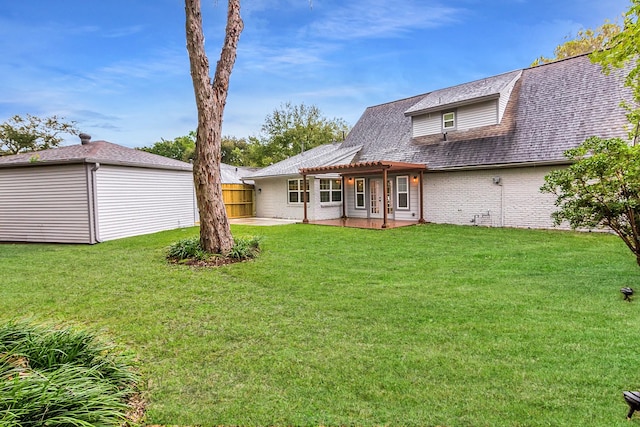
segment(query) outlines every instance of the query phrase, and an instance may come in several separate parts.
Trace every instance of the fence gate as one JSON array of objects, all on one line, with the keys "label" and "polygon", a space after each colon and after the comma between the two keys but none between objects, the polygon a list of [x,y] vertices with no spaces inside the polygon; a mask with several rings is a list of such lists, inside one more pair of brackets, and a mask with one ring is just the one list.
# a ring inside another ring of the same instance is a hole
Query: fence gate
[{"label": "fence gate", "polygon": [[247,184],[222,184],[223,198],[225,205],[228,218],[235,218],[250,217],[254,216],[255,211],[254,202],[254,186]]}]

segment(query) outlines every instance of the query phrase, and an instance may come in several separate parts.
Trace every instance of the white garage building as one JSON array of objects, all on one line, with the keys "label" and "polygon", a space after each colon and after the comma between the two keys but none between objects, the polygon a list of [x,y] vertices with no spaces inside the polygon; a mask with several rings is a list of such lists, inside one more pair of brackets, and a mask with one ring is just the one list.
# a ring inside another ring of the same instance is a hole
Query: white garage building
[{"label": "white garage building", "polygon": [[93,243],[195,225],[198,219],[191,164],[102,141],[91,142],[89,135],[81,135],[81,144],[29,153],[0,157],[0,241],[31,242]]}]

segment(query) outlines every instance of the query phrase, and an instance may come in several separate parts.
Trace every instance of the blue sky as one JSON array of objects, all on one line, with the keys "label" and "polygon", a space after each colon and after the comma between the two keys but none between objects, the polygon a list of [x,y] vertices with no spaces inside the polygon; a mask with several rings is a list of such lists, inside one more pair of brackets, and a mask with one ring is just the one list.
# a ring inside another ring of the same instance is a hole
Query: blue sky
[{"label": "blue sky", "polygon": [[[580,29],[597,27],[607,19],[618,22],[631,3],[627,0],[311,0],[243,0],[242,11],[245,27],[241,37],[223,123],[223,134],[239,137],[258,136],[265,117],[286,102],[318,106],[327,118],[341,117],[353,126],[366,107],[526,67],[540,55],[551,56],[555,47]],[[184,3],[180,0],[116,0],[98,1],[76,0],[0,0],[0,123],[16,114],[57,115],[77,122],[80,130],[91,134],[94,140],[103,139],[133,148],[184,135],[196,128],[197,119],[184,33]],[[202,0],[206,45],[212,69],[217,61],[224,33],[227,3],[223,0]],[[65,143],[78,143],[76,136]]]}]

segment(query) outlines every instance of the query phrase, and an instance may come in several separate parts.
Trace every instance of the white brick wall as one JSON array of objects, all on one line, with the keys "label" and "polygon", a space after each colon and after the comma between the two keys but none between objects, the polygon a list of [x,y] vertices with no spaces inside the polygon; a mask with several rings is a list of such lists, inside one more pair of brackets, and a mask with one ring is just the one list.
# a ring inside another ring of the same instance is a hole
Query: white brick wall
[{"label": "white brick wall", "polygon": [[[256,199],[256,216],[264,218],[276,218],[295,219],[302,220],[304,217],[304,209],[302,203],[288,203],[288,179],[300,179],[302,176],[293,176],[291,177],[286,177],[259,179],[255,179]],[[310,187],[310,192],[309,197],[313,202],[307,204],[307,216],[309,220],[318,220],[338,218],[342,216],[342,208],[340,203],[332,203],[320,205],[319,200],[319,180],[309,175]]]},{"label": "white brick wall", "polygon": [[[539,193],[539,188],[544,184],[544,176],[554,168],[548,167],[529,167],[524,168],[424,173],[424,215],[427,222],[466,225],[477,225],[497,227],[540,228],[554,228],[551,214],[555,209],[553,195]],[[303,219],[303,204],[289,204],[287,198],[287,177],[256,180],[256,216],[261,217]],[[308,219],[313,220],[339,218],[342,214],[341,204],[319,206],[319,180],[309,176],[312,182],[310,196],[315,202],[308,204]],[[389,218],[413,220],[418,220],[418,190],[417,185],[410,174],[410,211],[400,211],[395,209]],[[367,217],[368,210],[354,210],[354,181],[346,181],[347,216],[352,217]],[[495,184],[493,179],[499,177],[499,184]],[[395,180],[395,174],[391,178]]]},{"label": "white brick wall", "polygon": [[[544,184],[544,176],[551,171],[552,167],[530,167],[520,168],[471,171],[437,172],[425,174],[425,198],[424,202],[425,218],[428,222],[467,225],[479,225],[499,227],[544,228],[554,228],[551,214],[555,209],[553,195],[539,193],[539,188]],[[494,184],[494,177],[500,177],[500,184]]]}]

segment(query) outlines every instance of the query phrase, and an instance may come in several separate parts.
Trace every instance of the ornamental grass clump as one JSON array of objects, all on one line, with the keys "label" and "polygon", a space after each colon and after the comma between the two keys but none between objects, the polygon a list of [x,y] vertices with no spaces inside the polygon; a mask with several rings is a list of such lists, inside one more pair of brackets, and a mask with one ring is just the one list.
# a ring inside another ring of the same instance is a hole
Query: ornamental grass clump
[{"label": "ornamental grass clump", "polygon": [[90,333],[69,328],[58,329],[22,322],[11,322],[0,326],[0,426],[32,427],[49,426],[79,426],[86,427],[119,426],[127,422],[127,413],[130,409],[128,402],[136,393],[136,384],[140,381],[132,366],[132,357],[118,350],[114,345],[102,341]]},{"label": "ornamental grass clump", "polygon": [[170,246],[167,252],[167,259],[172,262],[185,264],[215,266],[253,259],[257,257],[260,251],[260,244],[261,238],[256,236],[250,237],[239,237],[234,239],[234,245],[231,250],[223,254],[212,254],[207,252],[201,247],[199,237],[194,237],[182,239]]},{"label": "ornamental grass clump", "polygon": [[204,260],[208,258],[209,254],[203,250],[200,244],[200,240],[198,236],[194,237],[181,239],[177,242],[172,244],[168,249],[167,258],[179,262],[185,260]]},{"label": "ornamental grass clump", "polygon": [[227,257],[240,260],[246,260],[256,258],[260,251],[259,245],[260,245],[261,238],[256,236],[252,236],[254,237],[238,238],[235,239],[233,248],[226,255]]}]

